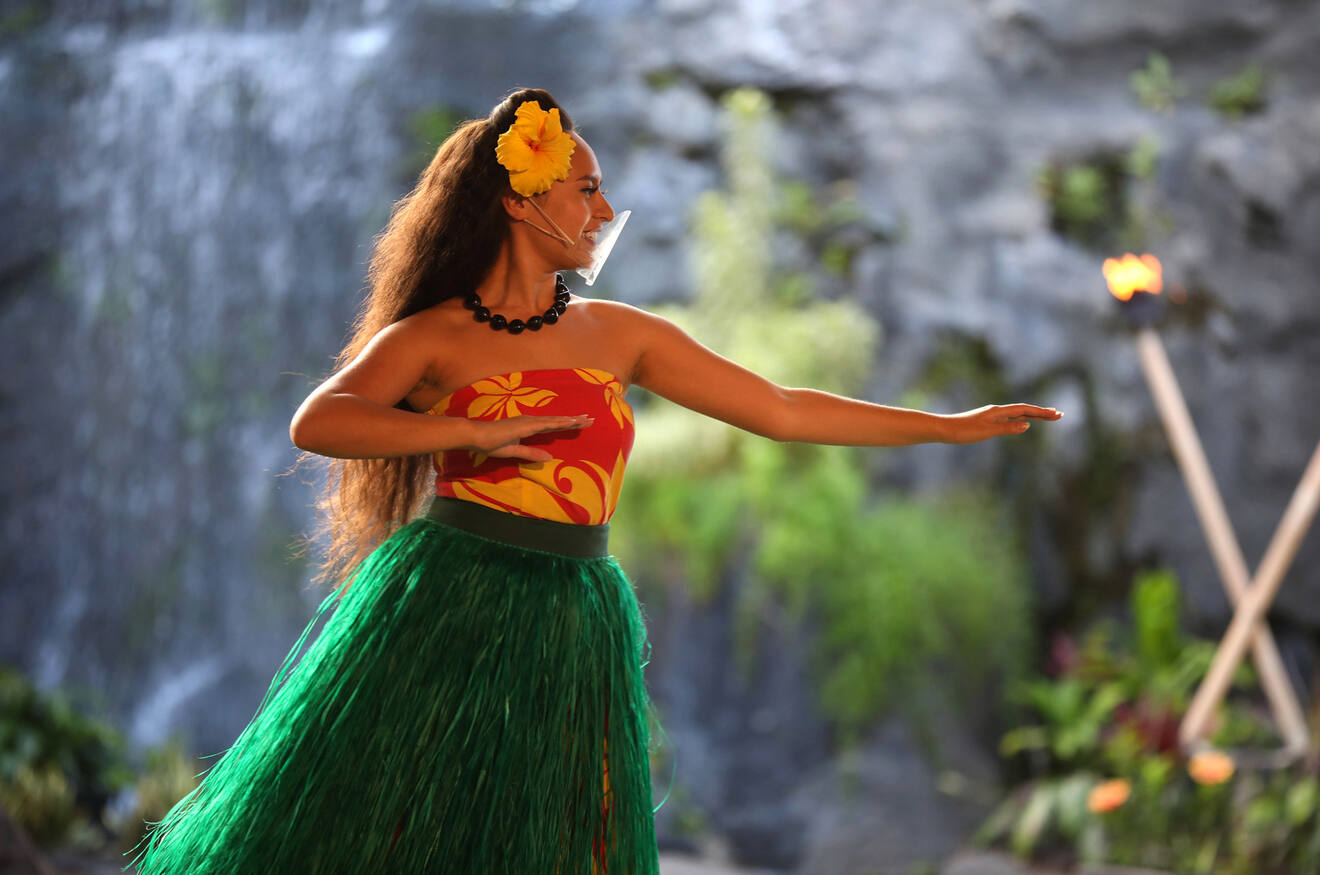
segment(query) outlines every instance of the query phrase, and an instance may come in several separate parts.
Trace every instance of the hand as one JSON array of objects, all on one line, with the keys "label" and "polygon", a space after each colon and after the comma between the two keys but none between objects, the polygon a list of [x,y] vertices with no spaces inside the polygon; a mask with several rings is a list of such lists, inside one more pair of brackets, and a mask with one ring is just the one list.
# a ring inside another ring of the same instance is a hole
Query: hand
[{"label": "hand", "polygon": [[1029,420],[1055,421],[1062,417],[1062,413],[1054,409],[1025,404],[989,405],[964,413],[947,415],[948,425],[944,442],[959,444],[978,442],[996,436],[1018,434],[1026,431],[1030,425]]},{"label": "hand", "polygon": [[494,421],[473,421],[476,431],[476,438],[470,446],[489,457],[512,458],[527,461],[548,461],[554,457],[544,449],[522,444],[521,440],[532,435],[549,432],[586,428],[593,424],[594,418],[584,413],[574,416],[555,416],[521,415]]}]

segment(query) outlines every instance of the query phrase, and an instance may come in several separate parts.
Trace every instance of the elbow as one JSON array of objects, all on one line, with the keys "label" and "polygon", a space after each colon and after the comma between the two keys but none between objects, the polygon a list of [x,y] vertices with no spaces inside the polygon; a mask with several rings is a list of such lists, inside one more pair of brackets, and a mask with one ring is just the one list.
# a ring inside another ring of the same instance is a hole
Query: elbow
[{"label": "elbow", "polygon": [[313,451],[308,442],[306,431],[306,427],[297,415],[290,423],[289,432],[289,437],[294,446],[303,451]]},{"label": "elbow", "polygon": [[320,445],[316,438],[315,418],[308,415],[307,404],[303,404],[293,416],[289,428],[289,436],[292,443],[300,450],[316,453]]},{"label": "elbow", "polygon": [[763,436],[780,443],[793,442],[801,440],[801,432],[797,420],[796,389],[777,387],[776,398],[767,411],[767,417],[762,428],[757,430]]}]

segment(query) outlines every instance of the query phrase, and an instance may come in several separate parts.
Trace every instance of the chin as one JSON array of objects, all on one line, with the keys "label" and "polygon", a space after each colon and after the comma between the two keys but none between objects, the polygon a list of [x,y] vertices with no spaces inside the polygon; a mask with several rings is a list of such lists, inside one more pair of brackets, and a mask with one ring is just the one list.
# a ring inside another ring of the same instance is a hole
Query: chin
[{"label": "chin", "polygon": [[587,253],[580,255],[575,255],[565,258],[564,263],[558,269],[571,271],[580,269],[589,268],[593,262],[594,257],[592,253]]}]

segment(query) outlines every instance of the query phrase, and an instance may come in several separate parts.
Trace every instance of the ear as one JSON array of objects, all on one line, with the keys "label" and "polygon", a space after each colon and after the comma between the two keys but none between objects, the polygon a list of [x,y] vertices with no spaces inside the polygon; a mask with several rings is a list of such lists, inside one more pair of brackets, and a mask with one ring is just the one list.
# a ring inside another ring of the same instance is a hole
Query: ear
[{"label": "ear", "polygon": [[528,199],[515,193],[509,193],[501,196],[502,204],[507,215],[514,221],[521,221],[525,220],[531,208],[528,202]]}]

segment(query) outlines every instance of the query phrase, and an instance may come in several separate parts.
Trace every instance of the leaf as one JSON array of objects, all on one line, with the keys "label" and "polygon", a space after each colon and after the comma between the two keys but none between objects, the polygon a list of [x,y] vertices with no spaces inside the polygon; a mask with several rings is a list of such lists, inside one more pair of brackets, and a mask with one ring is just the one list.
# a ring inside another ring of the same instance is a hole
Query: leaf
[{"label": "leaf", "polygon": [[1249,828],[1263,828],[1271,826],[1279,820],[1280,813],[1279,806],[1276,801],[1268,797],[1257,797],[1248,804],[1246,811],[1246,823]]},{"label": "leaf", "polygon": [[1114,682],[1103,685],[1094,693],[1087,708],[1087,715],[1088,719],[1099,722],[1104,720],[1113,710],[1127,698],[1126,693],[1121,684]]},{"label": "leaf", "polygon": [[1049,822],[1056,803],[1056,787],[1050,783],[1043,783],[1035,788],[1027,802],[1022,814],[1014,828],[1011,843],[1014,853],[1024,858],[1029,857]]},{"label": "leaf", "polygon": [[1060,829],[1065,834],[1071,836],[1079,835],[1088,819],[1087,798],[1096,778],[1086,773],[1076,773],[1063,779],[1058,786],[1056,797],[1056,814]]},{"label": "leaf", "polygon": [[999,746],[999,754],[1006,758],[1014,756],[1023,751],[1046,749],[1051,745],[1046,727],[1036,726],[1017,727],[1004,734]]},{"label": "leaf", "polygon": [[1295,826],[1300,826],[1308,820],[1316,810],[1320,787],[1316,779],[1307,777],[1291,787],[1287,794],[1284,805],[1288,820]]},{"label": "leaf", "polygon": [[996,842],[1008,833],[1022,809],[1021,795],[1015,794],[1003,800],[993,811],[978,829],[974,837],[974,843],[982,845],[988,845]]}]

